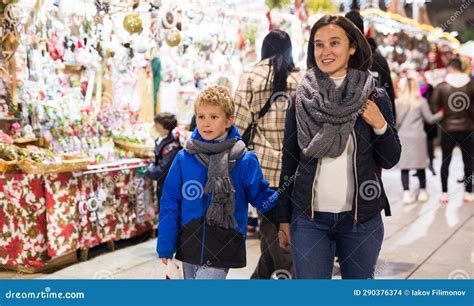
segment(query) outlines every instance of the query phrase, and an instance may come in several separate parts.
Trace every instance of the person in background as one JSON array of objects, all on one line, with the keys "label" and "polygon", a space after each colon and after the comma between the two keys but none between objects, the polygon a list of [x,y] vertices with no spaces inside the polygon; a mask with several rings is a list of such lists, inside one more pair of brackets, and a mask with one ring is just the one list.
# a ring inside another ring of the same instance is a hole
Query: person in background
[{"label": "person in background", "polygon": [[[375,78],[377,82],[377,86],[385,89],[391,101],[394,118],[396,121],[395,98],[395,93],[393,83],[392,81],[390,68],[387,61],[377,49],[377,44],[373,38],[366,38],[371,48],[372,54],[372,62],[371,66],[369,70],[373,73]],[[364,24],[363,19],[358,11],[352,10],[345,15],[345,17],[352,21],[360,31],[364,34]]]},{"label": "person in background", "polygon": [[[291,40],[288,34],[281,30],[273,30],[264,37],[261,52],[261,61],[255,65],[252,69],[241,76],[235,97],[236,108],[235,113],[237,126],[243,135],[253,121],[257,124],[255,135],[252,140],[253,148],[259,159],[264,176],[270,183],[271,188],[277,190],[280,176],[285,117],[289,105],[293,104],[292,97],[295,93],[297,85],[302,76],[302,72],[296,68],[293,61]],[[292,264],[290,252],[281,249],[278,244],[278,221],[276,209],[261,217],[260,229],[261,249],[261,256],[252,277],[256,279],[269,279],[276,270],[285,270],[291,273],[292,269]]]},{"label": "person in background", "polygon": [[173,131],[178,125],[175,115],[170,113],[163,112],[157,114],[154,119],[155,125],[155,129],[159,135],[155,141],[155,150],[154,148],[155,159],[154,163],[150,165],[145,174],[146,177],[157,181],[157,190],[158,208],[160,207],[159,203],[162,194],[163,184],[173,161],[176,155],[181,148],[180,142],[173,133]]},{"label": "person in background", "polygon": [[176,252],[176,258],[183,262],[184,279],[225,279],[230,268],[246,267],[246,248],[245,244],[248,209],[248,202],[263,212],[273,209],[278,200],[278,193],[269,188],[269,183],[264,179],[256,154],[247,150],[234,124],[234,102],[227,88],[219,86],[213,86],[206,89],[199,94],[195,103],[195,110],[197,127],[183,149],[177,155],[165,181],[159,218],[159,230],[157,251],[165,266]]},{"label": "person in background", "polygon": [[451,161],[453,151],[456,145],[460,147],[464,166],[464,181],[465,189],[463,200],[466,204],[474,201],[474,196],[472,190],[472,178],[474,151],[474,142],[473,138],[474,126],[474,83],[470,77],[463,72],[462,63],[459,59],[455,58],[447,66],[447,74],[444,82],[437,85],[432,95],[432,101],[434,109],[444,108],[445,111],[443,120],[441,124],[442,128],[441,140],[442,158],[441,172],[442,192],[440,200],[441,204],[448,204],[449,201],[448,188],[449,166]]},{"label": "person in background", "polygon": [[[413,203],[417,200],[420,202],[425,202],[430,198],[426,189],[426,175],[425,170],[428,165],[428,160],[426,146],[426,140],[427,136],[423,126],[424,121],[433,125],[442,118],[443,114],[440,110],[435,116],[431,112],[430,108],[421,96],[416,79],[416,72],[408,71],[406,77],[400,80],[398,89],[399,93],[395,103],[398,115],[397,120],[397,129],[401,144],[403,148],[400,160],[396,167],[401,168],[401,178],[404,192],[403,197],[403,204],[409,204]],[[409,170],[416,169],[420,184],[420,190],[417,198],[410,190],[409,185]]]}]

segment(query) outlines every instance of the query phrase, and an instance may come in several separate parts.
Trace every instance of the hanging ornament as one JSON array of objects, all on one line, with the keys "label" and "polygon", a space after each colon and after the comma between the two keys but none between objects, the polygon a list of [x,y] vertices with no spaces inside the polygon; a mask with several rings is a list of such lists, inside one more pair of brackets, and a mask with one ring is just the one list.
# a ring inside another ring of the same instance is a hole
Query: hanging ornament
[{"label": "hanging ornament", "polygon": [[126,31],[130,33],[130,34],[137,33],[141,33],[143,30],[143,24],[141,19],[138,13],[132,13],[130,14],[129,14],[124,18],[123,25]]},{"label": "hanging ornament", "polygon": [[134,50],[136,53],[143,54],[147,52],[149,48],[149,43],[147,39],[145,37],[141,36],[137,36],[134,40],[133,42],[133,46]]},{"label": "hanging ornament", "polygon": [[157,10],[161,7],[162,3],[161,4],[161,0],[151,0],[149,4],[150,4],[150,9],[149,9],[150,11]]},{"label": "hanging ornament", "polygon": [[140,4],[140,0],[133,0],[133,2],[132,7],[134,11]]},{"label": "hanging ornament", "polygon": [[176,27],[177,23],[178,22],[176,17],[175,12],[170,9],[168,10],[164,10],[162,16],[161,21],[162,19],[162,26],[166,29],[171,29],[175,27]]},{"label": "hanging ornament", "polygon": [[108,14],[110,9],[110,4],[108,1],[102,0],[95,0],[94,3],[95,6],[97,11],[97,14]]},{"label": "hanging ornament", "polygon": [[181,36],[179,31],[175,29],[171,30],[166,31],[165,36],[165,41],[170,47],[174,47],[178,45],[180,45],[179,44],[181,40]]}]

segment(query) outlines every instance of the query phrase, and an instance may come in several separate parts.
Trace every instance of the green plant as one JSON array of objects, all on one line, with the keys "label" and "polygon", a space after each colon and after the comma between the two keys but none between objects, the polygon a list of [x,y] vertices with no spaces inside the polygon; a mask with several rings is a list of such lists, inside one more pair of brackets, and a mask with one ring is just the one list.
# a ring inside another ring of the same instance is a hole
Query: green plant
[{"label": "green plant", "polygon": [[337,7],[332,0],[306,0],[304,1],[310,13],[313,14],[317,12],[326,12],[333,13],[337,11]]},{"label": "green plant", "polygon": [[291,0],[265,0],[266,5],[268,6],[270,10],[271,10],[275,8],[281,8],[291,3]]},{"label": "green plant", "polygon": [[462,42],[460,43],[465,43],[470,40],[474,40],[474,29],[468,28],[464,28],[459,30],[458,31],[459,35],[457,38]]},{"label": "green plant", "polygon": [[256,25],[246,25],[244,31],[244,38],[249,41],[249,42],[251,46],[255,46],[256,41],[257,27]]}]

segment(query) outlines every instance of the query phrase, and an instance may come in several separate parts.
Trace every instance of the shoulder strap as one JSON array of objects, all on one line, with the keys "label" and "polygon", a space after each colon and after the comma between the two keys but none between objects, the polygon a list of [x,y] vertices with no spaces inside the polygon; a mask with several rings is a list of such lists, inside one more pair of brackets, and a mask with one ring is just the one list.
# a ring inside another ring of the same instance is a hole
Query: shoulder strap
[{"label": "shoulder strap", "polygon": [[265,116],[265,115],[269,110],[271,106],[272,102],[272,98],[274,94],[273,91],[271,95],[269,98],[262,109],[261,109],[259,113],[258,118],[259,119]]},{"label": "shoulder strap", "polygon": [[242,135],[242,139],[246,145],[248,149],[253,150],[253,140],[256,130],[258,123],[257,125],[258,120],[264,116],[268,111],[271,106],[273,94],[273,91],[272,94],[258,114],[258,118],[256,119],[253,112],[251,112],[252,120],[252,121],[246,129]]}]

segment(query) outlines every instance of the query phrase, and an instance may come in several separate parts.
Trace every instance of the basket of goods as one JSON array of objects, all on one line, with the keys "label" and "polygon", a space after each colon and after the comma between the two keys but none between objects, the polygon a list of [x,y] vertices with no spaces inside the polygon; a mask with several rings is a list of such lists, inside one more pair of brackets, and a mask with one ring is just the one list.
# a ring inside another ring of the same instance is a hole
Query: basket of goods
[{"label": "basket of goods", "polygon": [[0,143],[0,172],[4,173],[13,171],[16,169],[18,161],[18,154],[15,148],[15,146],[2,143]]},{"label": "basket of goods", "polygon": [[17,138],[12,141],[16,144],[22,145],[21,144],[31,143],[34,142],[38,140],[36,137],[23,137],[21,138]]},{"label": "basket of goods", "polygon": [[153,136],[151,135],[152,127],[149,123],[137,123],[136,124],[128,125],[121,131],[113,132],[113,138],[116,146],[126,151],[133,153],[136,157],[143,158],[150,158],[154,156],[154,145]]},{"label": "basket of goods", "polygon": [[60,159],[56,157],[52,151],[44,149],[34,146],[27,146],[27,148],[23,150],[26,157],[19,159],[18,166],[23,172],[31,174],[42,174],[58,172],[60,169],[62,164]]},{"label": "basket of goods", "polygon": [[133,153],[138,157],[145,158],[149,158],[154,156],[153,149],[154,151],[154,146],[148,144],[136,143],[131,142],[127,141],[114,139],[114,143],[119,147],[126,151],[128,151]]},{"label": "basket of goods", "polygon": [[65,154],[60,158],[62,158],[61,167],[56,171],[59,172],[73,172],[86,170],[89,164],[92,160],[90,157],[79,154]]}]

